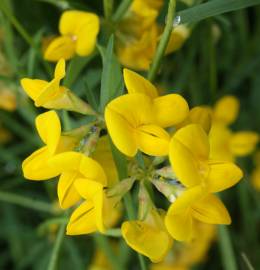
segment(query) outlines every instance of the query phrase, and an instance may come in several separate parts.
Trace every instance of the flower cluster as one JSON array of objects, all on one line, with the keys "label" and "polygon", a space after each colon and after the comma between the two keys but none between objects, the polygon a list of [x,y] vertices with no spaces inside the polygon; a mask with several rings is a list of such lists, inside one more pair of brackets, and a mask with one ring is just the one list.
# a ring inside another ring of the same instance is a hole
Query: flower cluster
[{"label": "flower cluster", "polygon": [[[61,209],[73,209],[67,227],[67,234],[73,235],[91,233],[97,231],[104,233],[120,219],[121,206],[120,201],[134,185],[139,185],[138,205],[139,203],[138,216],[122,222],[121,229],[122,235],[128,245],[138,252],[148,257],[154,262],[162,261],[170,250],[174,240],[189,242],[199,234],[201,224],[231,224],[231,219],[225,206],[215,194],[236,184],[242,177],[242,171],[233,163],[224,159],[212,158],[210,141],[208,134],[211,124],[211,115],[208,109],[197,107],[190,110],[186,100],[178,94],[159,95],[155,86],[145,78],[130,70],[124,69],[123,76],[128,93],[115,98],[105,106],[104,117],[79,98],[70,90],[59,84],[65,75],[65,62],[62,58],[56,65],[54,77],[50,82],[25,78],[21,82],[24,89],[36,105],[53,110],[40,114],[36,119],[36,128],[44,145],[24,160],[22,167],[25,178],[32,180],[46,180],[59,176],[57,191]],[[92,120],[87,124],[63,133],[59,117],[53,109],[64,109],[92,116]],[[111,137],[112,143],[121,153],[128,157],[127,176],[119,182],[119,177],[107,134]],[[158,191],[166,197],[166,209],[158,209],[152,194]]]}]

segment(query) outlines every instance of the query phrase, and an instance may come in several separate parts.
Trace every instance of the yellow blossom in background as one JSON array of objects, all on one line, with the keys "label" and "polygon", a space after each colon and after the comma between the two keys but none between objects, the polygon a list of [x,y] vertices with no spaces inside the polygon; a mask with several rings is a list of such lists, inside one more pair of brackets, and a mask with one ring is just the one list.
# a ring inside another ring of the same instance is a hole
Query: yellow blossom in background
[{"label": "yellow blossom in background", "polygon": [[0,144],[4,144],[9,142],[12,138],[12,134],[6,129],[2,127],[1,126],[0,124]]},{"label": "yellow blossom in background", "polygon": [[[163,3],[162,0],[145,1],[143,0],[134,0],[123,20],[119,22],[119,27],[115,33],[116,39],[116,49],[117,55],[120,61],[124,66],[137,70],[148,70],[156,50],[157,45],[162,33],[163,29],[158,25],[156,21]],[[190,30],[184,25],[180,25],[173,29],[166,51],[166,54],[173,52],[181,48],[181,47],[190,34]]]},{"label": "yellow blossom in background", "polygon": [[7,110],[5,111],[10,111],[10,112],[15,110],[17,106],[16,97],[16,96],[12,91],[12,90],[8,88],[2,83],[0,83],[0,109]]},{"label": "yellow blossom in background", "polygon": [[242,157],[247,155],[253,152],[259,140],[259,137],[257,133],[250,131],[241,131],[233,132],[229,127],[230,124],[234,123],[238,116],[239,110],[239,103],[238,99],[233,96],[223,96],[215,105],[212,111],[212,117],[213,121],[209,136],[210,140],[211,148],[211,152],[210,154],[212,159],[217,159],[229,161],[235,161],[236,157]]},{"label": "yellow blossom in background", "polygon": [[163,219],[164,215],[160,215],[153,207],[146,215],[145,219],[143,220],[126,221],[123,223],[121,228],[123,237],[129,246],[138,252],[150,258],[151,262],[157,262],[162,261],[167,254],[172,245],[173,242],[164,225]]},{"label": "yellow blossom in background", "polygon": [[95,112],[91,109],[89,105],[84,102],[70,91],[67,87],[60,86],[60,82],[65,76],[65,59],[60,59],[56,65],[54,74],[54,78],[49,82],[43,80],[35,79],[24,78],[20,81],[23,88],[29,97],[33,100],[36,107],[43,107],[49,109],[64,109],[79,112],[85,114],[95,114]]},{"label": "yellow blossom in background", "polygon": [[254,188],[258,191],[260,191],[260,153],[258,150],[255,155],[254,160],[255,167],[252,173],[251,178],[251,182]]},{"label": "yellow blossom in background", "polygon": [[98,16],[93,13],[86,12],[75,10],[64,11],[61,16],[59,24],[59,31],[61,35],[53,40],[46,49],[44,54],[44,58],[49,61],[53,61],[55,62],[62,58],[66,60],[72,58],[76,54],[80,56],[86,56],[90,55],[93,51],[95,47],[96,43],[96,39],[99,32],[99,20]]}]

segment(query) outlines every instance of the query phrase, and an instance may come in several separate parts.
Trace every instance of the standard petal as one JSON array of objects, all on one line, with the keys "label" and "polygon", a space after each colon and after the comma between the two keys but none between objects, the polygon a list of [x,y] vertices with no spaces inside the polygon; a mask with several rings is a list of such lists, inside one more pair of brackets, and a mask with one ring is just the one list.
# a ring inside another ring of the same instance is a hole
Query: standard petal
[{"label": "standard petal", "polygon": [[35,79],[33,79],[25,78],[21,80],[21,84],[23,88],[26,93],[31,99],[35,101],[42,92],[47,85],[48,83],[47,81]]},{"label": "standard petal", "polygon": [[241,169],[233,163],[229,162],[210,162],[210,169],[209,174],[207,180],[207,182],[210,192],[219,192],[224,190],[234,185],[239,181],[240,181],[243,176],[243,173]]},{"label": "standard petal", "polygon": [[190,124],[180,129],[174,134],[174,138],[176,139],[186,147],[192,153],[194,157],[200,160],[207,160],[209,156],[209,142],[207,134],[205,132],[201,126],[197,124]]},{"label": "standard petal", "polygon": [[225,96],[222,98],[215,104],[213,114],[215,120],[223,123],[224,124],[228,125],[232,123],[236,120],[238,114],[239,108],[239,101],[236,97],[232,96]]},{"label": "standard petal", "polygon": [[202,107],[198,106],[190,110],[189,116],[190,120],[191,123],[198,124],[202,127],[207,134],[208,134],[211,128],[212,118],[212,113],[210,109],[206,107]]},{"label": "standard petal", "polygon": [[53,167],[60,171],[61,173],[65,171],[75,171],[81,174],[81,175],[89,180],[95,181],[102,184],[104,186],[106,186],[107,182],[106,176],[101,166],[94,160],[88,157],[81,153],[70,151],[59,154],[58,154],[53,157],[49,160],[49,164]]},{"label": "standard petal", "polygon": [[34,180],[45,180],[50,179],[59,175],[61,173],[54,166],[54,168],[48,165],[48,161],[50,157],[50,154],[48,149],[46,146],[39,149],[33,153],[23,161],[22,166],[23,173],[25,178],[27,179]]},{"label": "standard petal", "polygon": [[190,241],[192,237],[193,233],[192,228],[192,217],[189,209],[187,209],[181,213],[177,214],[178,215],[174,214],[170,206],[170,208],[167,213],[165,219],[165,224],[168,231],[171,236],[175,239],[179,241]]},{"label": "standard petal", "polygon": [[143,77],[139,75],[139,74],[128,69],[124,69],[123,73],[125,84],[129,94],[140,93],[144,94],[148,96],[153,99],[157,97],[158,95],[156,87],[149,81]]},{"label": "standard petal", "polygon": [[248,131],[240,131],[242,132],[237,132],[232,135],[230,141],[230,149],[232,153],[236,156],[244,156],[249,154],[255,150],[257,142],[259,141],[259,137],[257,133]]},{"label": "standard petal", "polygon": [[174,137],[171,139],[169,153],[170,162],[172,166],[173,170],[177,177],[180,182],[187,187],[191,187],[200,184],[202,181],[201,175],[199,173],[198,166],[197,162],[191,152],[181,143]]},{"label": "standard petal", "polygon": [[75,181],[75,186],[78,192],[81,196],[87,200],[91,200],[93,203],[95,209],[95,213],[96,225],[99,231],[101,232],[105,232],[105,230],[103,218],[103,208],[104,196],[103,187],[100,183],[86,179],[82,178],[80,178]]},{"label": "standard petal", "polygon": [[62,173],[59,179],[58,186],[58,195],[59,201],[61,208],[66,209],[72,206],[78,202],[81,198],[79,194],[74,185],[75,180],[79,177],[80,177],[79,173],[74,171],[68,171]]},{"label": "standard petal", "polygon": [[187,117],[189,112],[189,108],[187,103],[185,99],[181,96],[177,94],[170,94],[155,98],[153,102],[153,108],[155,115],[157,124],[162,127],[169,127],[180,123]]},{"label": "standard petal", "polygon": [[58,145],[60,139],[61,133],[61,126],[59,118],[56,112],[52,110],[45,113],[43,113],[37,116],[35,121],[37,130],[42,140],[47,146],[50,153],[50,154],[54,154]]},{"label": "standard petal", "polygon": [[55,62],[60,60],[62,58],[66,60],[71,59],[74,55],[75,54],[76,44],[70,36],[63,36],[55,38],[52,42],[51,42],[47,48],[44,53],[44,59]]},{"label": "standard petal", "polygon": [[58,79],[61,79],[65,77],[66,71],[65,73],[65,68],[66,64],[64,59],[60,59],[56,65],[55,70],[54,77]]},{"label": "standard petal", "polygon": [[226,208],[219,198],[214,195],[211,194],[207,196],[196,202],[192,205],[192,216],[202,222],[212,224],[227,224],[227,225],[231,223],[231,219],[229,214]]},{"label": "standard petal", "polygon": [[141,151],[149,155],[154,156],[163,156],[168,155],[169,149],[170,136],[169,135],[165,130],[158,126],[152,125],[144,125],[139,127],[136,131],[136,139],[138,147]]},{"label": "standard petal", "polygon": [[86,201],[81,204],[72,214],[70,218],[70,220],[67,226],[67,235],[77,235],[93,233],[93,232],[97,231],[96,221],[95,216],[95,210],[94,205],[92,201]]},{"label": "standard petal", "polygon": [[123,237],[129,246],[138,252],[150,258],[152,262],[157,262],[162,260],[166,256],[169,249],[169,238],[166,232],[162,230],[157,229],[144,222],[138,221],[127,221],[122,224],[121,230]]}]

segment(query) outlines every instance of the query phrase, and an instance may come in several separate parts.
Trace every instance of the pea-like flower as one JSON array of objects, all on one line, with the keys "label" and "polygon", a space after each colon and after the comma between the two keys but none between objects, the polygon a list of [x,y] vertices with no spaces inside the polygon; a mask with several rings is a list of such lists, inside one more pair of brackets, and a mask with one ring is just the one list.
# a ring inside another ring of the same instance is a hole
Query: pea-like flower
[{"label": "pea-like flower", "polygon": [[49,61],[57,61],[62,58],[66,60],[72,58],[76,54],[80,56],[86,56],[90,55],[93,51],[95,47],[96,43],[96,39],[99,32],[99,20],[98,16],[92,13],[75,10],[64,11],[60,19],[59,26],[59,31],[61,35],[53,40],[46,49],[44,54],[44,58]]},{"label": "pea-like flower", "polygon": [[61,135],[61,126],[59,118],[55,111],[48,111],[48,112],[41,114],[37,117],[35,122],[38,133],[41,139],[46,145],[37,150],[33,153],[27,158],[23,161],[22,166],[24,177],[31,180],[44,180],[52,178],[60,174],[57,168],[49,166],[48,160],[56,154],[68,150],[72,150],[74,146],[74,140]]},{"label": "pea-like flower", "polygon": [[36,107],[43,107],[49,109],[64,109],[81,113],[86,114],[94,115],[95,113],[89,105],[84,102],[70,91],[69,89],[65,87],[60,85],[61,80],[65,77],[65,63],[64,59],[60,59],[56,65],[54,74],[54,78],[49,82],[44,80],[25,78],[21,79],[21,84],[23,88],[29,97],[33,100]]},{"label": "pea-like flower", "polygon": [[165,224],[168,231],[174,239],[181,241],[190,241],[196,234],[196,227],[193,225],[196,220],[204,223],[213,224],[230,224],[231,220],[230,216],[227,210],[224,205],[219,198],[214,195],[208,193],[206,189],[201,186],[197,186],[187,190],[183,192],[169,208],[165,218]]},{"label": "pea-like flower", "polygon": [[185,187],[190,188],[199,185],[207,186],[209,188],[209,192],[218,192],[228,188],[236,184],[241,179],[243,174],[239,167],[233,163],[219,160],[210,160],[210,147],[207,135],[201,126],[196,124],[192,124],[182,128],[175,133],[171,140],[169,156],[172,167],[178,179]]},{"label": "pea-like flower", "polygon": [[133,156],[137,153],[138,149],[149,155],[160,156],[167,155],[168,151],[169,135],[163,128],[169,127],[179,123],[185,119],[188,113],[188,105],[184,98],[176,94],[171,94],[159,97],[156,89],[150,82],[139,75],[129,70],[125,69],[124,72],[124,77],[127,89],[129,94],[121,96],[111,101],[107,106],[105,110],[105,118],[108,130],[113,142],[121,152],[129,156]]},{"label": "pea-like flower", "polygon": [[83,179],[81,182],[84,180],[87,187],[92,185],[100,184],[102,187],[107,185],[107,179],[103,169],[98,162],[91,158],[86,156],[81,153],[71,151],[67,151],[56,155],[49,160],[49,165],[53,167],[57,171],[61,174],[58,184],[58,196],[61,207],[65,209],[70,207],[77,203],[81,198],[80,194],[76,188],[75,189],[75,184],[78,178]]}]

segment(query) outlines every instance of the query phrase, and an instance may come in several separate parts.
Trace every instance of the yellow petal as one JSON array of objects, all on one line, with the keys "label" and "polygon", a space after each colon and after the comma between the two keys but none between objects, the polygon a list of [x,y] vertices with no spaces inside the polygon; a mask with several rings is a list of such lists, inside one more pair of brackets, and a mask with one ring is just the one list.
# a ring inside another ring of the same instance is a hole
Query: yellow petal
[{"label": "yellow petal", "polygon": [[140,93],[144,94],[148,96],[153,99],[157,97],[158,95],[156,87],[153,84],[143,77],[139,75],[139,74],[128,69],[124,69],[123,73],[124,77],[125,84],[129,94]]},{"label": "yellow petal", "polygon": [[234,185],[239,181],[240,181],[243,176],[243,173],[240,168],[233,163],[229,162],[210,162],[210,169],[209,174],[207,179],[207,183],[209,187],[210,192],[219,192],[224,190]]},{"label": "yellow petal", "polygon": [[163,156],[168,155],[169,149],[169,145],[170,137],[168,133],[165,130],[158,126],[152,125],[143,125],[138,128],[136,132],[136,139],[138,147],[141,151],[149,155],[154,156]]},{"label": "yellow petal", "polygon": [[76,53],[81,56],[87,56],[91,54],[95,48],[97,36],[99,32],[99,19],[96,15],[91,13],[87,13],[86,17],[87,17],[85,22],[77,28],[76,34],[77,38],[76,45]]},{"label": "yellow petal", "polygon": [[191,109],[189,114],[190,122],[195,124],[199,124],[204,130],[207,134],[208,134],[211,128],[211,122],[212,116],[211,118],[212,113],[210,109],[206,107],[201,107],[197,106],[199,107],[193,107],[195,108]]},{"label": "yellow petal", "polygon": [[236,97],[232,96],[225,96],[222,98],[215,104],[214,109],[214,119],[228,125],[232,123],[236,120],[238,114],[239,108],[239,101]]},{"label": "yellow petal", "polygon": [[60,79],[64,78],[66,73],[65,72],[65,61],[64,59],[60,59],[56,65],[55,70],[54,76],[55,78]]},{"label": "yellow petal", "polygon": [[48,105],[46,105],[59,97],[61,98],[63,95],[65,90],[64,89],[66,88],[60,87],[60,79],[58,78],[54,78],[53,80],[48,83],[41,93],[35,100],[35,106],[38,107],[42,106],[45,107],[45,106],[48,107]]},{"label": "yellow petal", "polygon": [[38,116],[37,116],[35,121],[37,130],[42,140],[47,146],[50,153],[50,154],[54,154],[58,145],[60,139],[61,133],[61,126],[59,118],[56,112],[52,110],[45,113],[43,113]]},{"label": "yellow petal", "polygon": [[229,224],[231,223],[231,219],[229,214],[226,208],[219,198],[214,195],[211,194],[194,203],[192,206],[192,216],[202,222],[212,224]]},{"label": "yellow petal", "polygon": [[201,175],[199,174],[197,161],[196,161],[194,157],[188,149],[174,137],[173,136],[170,143],[169,156],[172,168],[178,179],[181,183],[187,187],[191,187],[201,183]]},{"label": "yellow petal", "polygon": [[255,147],[259,140],[259,137],[257,133],[248,131],[240,131],[242,132],[237,132],[232,135],[230,141],[230,148],[232,153],[237,156],[244,156],[249,154],[254,151]]},{"label": "yellow petal", "polygon": [[191,210],[184,210],[184,213],[174,214],[174,211],[172,211],[170,206],[170,208],[167,213],[165,219],[165,224],[168,231],[173,238],[179,241],[190,241],[192,237],[193,233],[192,227],[192,217],[190,211]]},{"label": "yellow petal", "polygon": [[94,205],[92,201],[86,201],[81,204],[72,214],[70,218],[70,220],[67,226],[67,232],[65,232],[69,235],[77,235],[93,233],[93,232],[97,231],[96,221],[95,216],[95,210]]},{"label": "yellow petal", "polygon": [[49,45],[44,53],[44,59],[46,60],[55,62],[60,60],[62,58],[66,60],[70,59],[74,56],[76,48],[76,44],[70,36],[62,36],[54,39]]},{"label": "yellow petal", "polygon": [[179,197],[172,203],[168,211],[169,214],[174,215],[179,215],[191,207],[194,203],[207,195],[207,189],[204,188],[200,185],[199,185],[192,188],[190,188],[181,193]]},{"label": "yellow petal", "polygon": [[253,187],[258,191],[260,191],[260,167],[257,167],[252,173],[252,179],[251,179]]},{"label": "yellow petal", "polygon": [[224,125],[220,123],[214,123],[211,128],[209,135],[210,145],[210,159],[215,160],[230,161],[234,161],[234,156],[231,152],[230,147],[230,141],[232,134],[231,130]]},{"label": "yellow petal", "polygon": [[190,34],[190,30],[187,26],[183,25],[181,25],[176,27],[175,27],[173,31],[171,32],[170,39],[167,46],[165,54],[167,54],[171,53],[180,49],[189,36]]},{"label": "yellow petal", "polygon": [[167,255],[169,242],[169,238],[166,232],[157,229],[144,222],[140,221],[127,221],[122,224],[121,231],[122,229],[122,235],[125,240],[130,247],[140,253],[150,258],[154,262],[160,261]]},{"label": "yellow petal", "polygon": [[116,184],[119,180],[117,169],[114,161],[111,149],[108,135],[106,135],[99,138],[93,157],[103,168],[106,174],[108,182],[108,187],[111,187]]},{"label": "yellow petal", "polygon": [[184,120],[187,116],[189,112],[189,108],[187,103],[185,99],[181,96],[177,94],[168,94],[154,99],[153,108],[156,118],[156,122],[162,127],[169,127],[178,124]]},{"label": "yellow petal", "polygon": [[95,215],[96,225],[99,231],[101,232],[105,232],[105,230],[103,218],[103,206],[104,198],[103,187],[100,183],[90,180],[84,178],[80,178],[75,181],[75,186],[78,192],[81,196],[87,200],[91,200],[93,203],[95,211]]},{"label": "yellow petal", "polygon": [[200,125],[195,124],[191,124],[189,125],[184,127],[180,129],[174,134],[174,138],[176,139],[186,147],[193,155],[196,159],[203,160],[207,160],[209,156],[209,141],[207,135]]},{"label": "yellow petal", "polygon": [[58,186],[58,196],[61,208],[66,209],[72,206],[78,202],[81,198],[74,185],[75,180],[79,177],[80,177],[79,173],[74,171],[67,171],[62,173],[59,179]]},{"label": "yellow petal", "polygon": [[78,172],[83,176],[89,180],[95,181],[102,184],[103,186],[107,186],[107,181],[106,176],[101,166],[94,160],[88,157],[81,153],[69,151],[59,154],[58,154],[53,157],[49,160],[49,164],[61,172],[61,173],[65,171],[74,171]]},{"label": "yellow petal", "polygon": [[23,88],[26,93],[31,99],[35,101],[42,92],[47,85],[48,83],[47,81],[35,79],[33,79],[25,78],[21,80],[21,84]]},{"label": "yellow petal", "polygon": [[51,156],[49,151],[47,147],[46,146],[39,149],[33,153],[23,161],[22,166],[23,173],[25,178],[27,179],[34,180],[46,180],[57,176],[60,174],[59,170],[56,170],[56,168],[51,167],[48,165],[48,161]]}]

